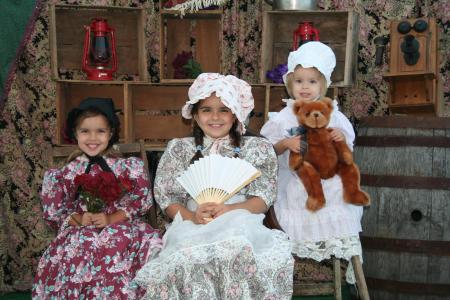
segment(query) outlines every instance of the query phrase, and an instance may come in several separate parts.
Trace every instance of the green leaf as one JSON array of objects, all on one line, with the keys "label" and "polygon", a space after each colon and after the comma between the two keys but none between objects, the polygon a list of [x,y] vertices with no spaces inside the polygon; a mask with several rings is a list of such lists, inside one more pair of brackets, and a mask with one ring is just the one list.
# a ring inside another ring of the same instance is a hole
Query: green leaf
[{"label": "green leaf", "polygon": [[193,59],[192,58],[188,60],[188,61],[183,67],[186,71],[189,79],[190,78],[197,78],[199,74],[203,73],[202,72],[201,65]]}]

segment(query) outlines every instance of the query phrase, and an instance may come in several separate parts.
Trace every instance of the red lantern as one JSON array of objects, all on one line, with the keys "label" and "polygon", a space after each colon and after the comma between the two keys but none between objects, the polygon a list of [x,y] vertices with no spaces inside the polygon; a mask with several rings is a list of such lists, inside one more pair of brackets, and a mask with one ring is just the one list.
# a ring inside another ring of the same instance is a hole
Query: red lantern
[{"label": "red lantern", "polygon": [[83,51],[82,69],[87,75],[88,80],[113,80],[113,75],[117,70],[117,64],[115,40],[115,36],[114,29],[109,26],[106,19],[97,18],[92,20],[91,26],[84,26],[85,30],[84,50]]},{"label": "red lantern", "polygon": [[319,41],[319,31],[315,28],[313,27],[313,23],[311,22],[306,21],[304,22],[300,22],[298,28],[294,31],[293,38],[293,51],[295,51],[298,47],[307,42],[312,41]]}]

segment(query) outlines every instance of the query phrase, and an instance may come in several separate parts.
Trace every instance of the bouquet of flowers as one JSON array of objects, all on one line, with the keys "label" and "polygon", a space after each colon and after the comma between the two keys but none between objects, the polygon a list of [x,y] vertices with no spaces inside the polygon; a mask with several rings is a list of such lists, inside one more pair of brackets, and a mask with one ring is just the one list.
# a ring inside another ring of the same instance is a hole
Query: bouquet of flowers
[{"label": "bouquet of flowers", "polygon": [[79,188],[79,195],[84,202],[87,208],[87,211],[93,213],[98,213],[102,211],[106,205],[108,205],[119,199],[126,193],[132,191],[132,182],[129,178],[121,177],[116,178],[113,173],[103,171],[98,174],[83,174],[76,176],[75,183]]}]

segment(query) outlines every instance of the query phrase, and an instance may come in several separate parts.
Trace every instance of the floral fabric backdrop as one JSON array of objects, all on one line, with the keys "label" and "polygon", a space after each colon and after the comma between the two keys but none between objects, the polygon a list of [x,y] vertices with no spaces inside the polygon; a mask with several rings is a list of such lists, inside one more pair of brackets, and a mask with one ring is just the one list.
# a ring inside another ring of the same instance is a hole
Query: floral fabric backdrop
[{"label": "floral fabric backdrop", "polygon": [[[30,288],[35,269],[40,256],[54,235],[43,221],[39,194],[43,174],[49,165],[51,147],[54,142],[55,130],[55,85],[50,76],[49,26],[48,5],[52,3],[61,4],[106,5],[143,7],[147,10],[146,43],[149,58],[148,70],[152,82],[159,81],[159,0],[37,0],[35,24],[29,33],[25,48],[10,79],[10,90],[3,105],[0,117],[0,255],[2,266],[0,273],[0,291],[25,290]],[[427,0],[418,1],[408,0],[323,0],[318,2],[321,9],[330,10],[356,9],[360,16],[359,52],[357,82],[353,88],[344,91],[341,99],[343,111],[356,123],[362,116],[388,114],[387,99],[387,83],[381,78],[387,67],[386,63],[380,67],[374,65],[375,47],[372,41],[374,37],[388,33],[388,20],[406,17],[431,16],[437,18],[440,32],[440,68],[444,94],[443,115],[450,116],[449,53],[450,40],[448,34],[450,7],[449,1]],[[261,41],[261,23],[263,11],[270,7],[261,0],[230,0],[224,5],[223,34],[223,73],[232,73],[252,83],[257,83],[259,76],[259,52]],[[312,280],[327,280],[331,275],[326,267],[308,271]]]}]

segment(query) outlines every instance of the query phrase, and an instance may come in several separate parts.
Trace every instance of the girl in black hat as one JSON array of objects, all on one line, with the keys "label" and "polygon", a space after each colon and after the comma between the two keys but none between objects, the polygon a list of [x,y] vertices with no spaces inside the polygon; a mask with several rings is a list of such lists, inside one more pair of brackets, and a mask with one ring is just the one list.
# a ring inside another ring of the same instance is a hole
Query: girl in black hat
[{"label": "girl in black hat", "polygon": [[70,157],[67,165],[60,169],[50,169],[45,174],[41,194],[45,219],[49,225],[58,230],[58,234],[44,253],[40,260],[32,289],[33,298],[40,299],[134,299],[140,297],[140,290],[130,287],[129,282],[148,259],[159,251],[161,243],[158,232],[139,219],[152,205],[149,180],[142,160],[138,158],[119,158],[112,154],[112,146],[118,139],[120,123],[115,113],[114,105],[111,99],[95,98],[88,98],[69,113],[66,130],[67,136],[75,141],[80,149]]}]

